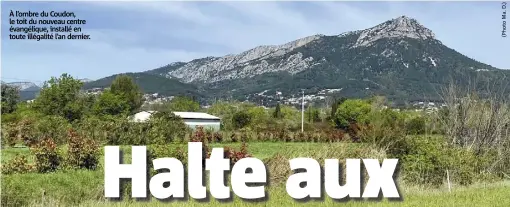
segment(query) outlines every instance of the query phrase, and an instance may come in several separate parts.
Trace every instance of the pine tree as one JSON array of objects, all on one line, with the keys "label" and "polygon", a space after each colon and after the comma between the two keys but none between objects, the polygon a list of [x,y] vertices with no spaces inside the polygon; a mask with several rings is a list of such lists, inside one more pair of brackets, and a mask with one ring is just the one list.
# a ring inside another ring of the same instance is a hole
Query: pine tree
[{"label": "pine tree", "polygon": [[331,107],[332,107],[330,117],[331,120],[334,120],[336,113],[337,110],[339,105],[341,105],[346,99],[347,101],[347,99],[343,97],[339,99],[337,99],[335,98]]},{"label": "pine tree", "polygon": [[312,120],[312,108],[310,107],[308,107],[308,120],[311,124]]},{"label": "pine tree", "polygon": [[338,106],[336,97],[333,101],[333,103],[331,107],[330,119],[333,120],[335,116],[335,114],[337,110]]},{"label": "pine tree", "polygon": [[281,118],[281,110],[280,105],[278,102],[277,105],[276,105],[274,113],[273,112],[273,117],[278,119]]}]

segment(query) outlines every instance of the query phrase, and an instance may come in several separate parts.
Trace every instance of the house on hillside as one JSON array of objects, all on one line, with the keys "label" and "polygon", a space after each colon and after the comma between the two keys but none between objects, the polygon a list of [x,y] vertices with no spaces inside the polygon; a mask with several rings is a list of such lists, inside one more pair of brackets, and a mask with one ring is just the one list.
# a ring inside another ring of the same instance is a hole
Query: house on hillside
[{"label": "house on hillside", "polygon": [[[174,114],[182,119],[186,125],[193,129],[197,126],[201,126],[205,129],[209,129],[215,131],[220,131],[221,120],[220,118],[206,113],[196,112],[173,112]],[[131,120],[137,122],[144,122],[150,119],[151,115],[157,112],[154,111],[144,111],[137,113],[131,117]]]}]

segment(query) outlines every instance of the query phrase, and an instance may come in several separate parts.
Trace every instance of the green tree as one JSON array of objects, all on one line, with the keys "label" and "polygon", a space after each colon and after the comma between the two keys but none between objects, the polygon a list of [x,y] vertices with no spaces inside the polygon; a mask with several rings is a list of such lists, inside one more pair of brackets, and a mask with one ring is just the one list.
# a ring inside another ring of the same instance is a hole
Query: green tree
[{"label": "green tree", "polygon": [[[207,109],[207,113],[220,117],[223,120],[232,120],[233,115],[238,111],[237,107],[233,103],[224,101],[219,101],[215,103],[211,106],[211,107]],[[221,126],[223,130],[232,130],[233,126],[231,121],[221,122]]]},{"label": "green tree", "polygon": [[149,132],[150,143],[155,144],[165,144],[173,141],[176,139],[182,140],[187,132],[190,131],[188,127],[181,118],[170,112],[158,112],[153,114],[149,120],[151,126]]},{"label": "green tree", "polygon": [[37,111],[45,115],[58,115],[63,117],[70,121],[80,119],[87,110],[85,105],[81,101],[84,96],[80,96],[80,89],[82,86],[82,82],[65,73],[63,73],[60,78],[52,77],[49,81],[45,82],[40,92],[40,94],[35,100],[32,107]]},{"label": "green tree", "polygon": [[240,112],[235,113],[232,119],[232,122],[235,129],[239,129],[243,128],[249,124],[250,124],[251,120],[251,118],[249,114],[243,111],[238,111]]},{"label": "green tree", "polygon": [[118,95],[113,94],[110,90],[107,89],[98,97],[96,102],[94,103],[93,110],[94,114],[99,115],[116,115],[129,113],[131,111],[131,107],[127,101],[120,96]]},{"label": "green tree", "polygon": [[315,122],[319,122],[321,121],[320,114],[319,110],[317,108],[313,107],[309,107],[306,111],[305,113],[306,115],[306,119],[311,123]]},{"label": "green tree", "polygon": [[289,120],[301,122],[301,111],[295,107],[287,105],[282,105],[281,108],[281,115],[285,120]]},{"label": "green tree", "polygon": [[258,106],[255,106],[251,107],[246,110],[250,117],[251,117],[250,128],[258,130],[264,129],[265,126],[267,126],[268,118],[269,120],[270,116],[266,109],[263,107]]},{"label": "green tree", "polygon": [[335,119],[335,123],[338,128],[347,129],[351,124],[356,123],[367,123],[369,114],[371,111],[371,105],[363,100],[357,99],[348,99],[338,106],[336,113]]},{"label": "green tree", "polygon": [[277,118],[278,119],[282,118],[282,115],[280,105],[278,102],[273,113],[273,118]]},{"label": "green tree", "polygon": [[132,113],[139,109],[143,103],[143,95],[137,84],[133,80],[130,76],[124,75],[118,75],[112,83],[110,87],[110,91],[112,94],[117,96],[124,101],[129,105],[128,112]]},{"label": "green tree", "polygon": [[15,111],[18,103],[20,99],[19,93],[19,89],[16,87],[5,84],[1,84],[1,114],[11,113]]},{"label": "green tree", "polygon": [[199,111],[200,107],[199,103],[195,101],[191,98],[183,96],[177,96],[179,97],[174,97],[170,102],[168,108],[169,106],[169,110],[174,111],[196,112]]},{"label": "green tree", "polygon": [[406,125],[406,129],[408,134],[421,134],[425,133],[426,129],[426,121],[425,117],[421,116],[416,116],[407,121]]},{"label": "green tree", "polygon": [[331,110],[330,119],[334,120],[336,116],[336,112],[338,108],[338,106],[342,104],[343,102],[347,100],[346,98],[342,97],[338,99],[335,98],[332,105],[331,106]]}]

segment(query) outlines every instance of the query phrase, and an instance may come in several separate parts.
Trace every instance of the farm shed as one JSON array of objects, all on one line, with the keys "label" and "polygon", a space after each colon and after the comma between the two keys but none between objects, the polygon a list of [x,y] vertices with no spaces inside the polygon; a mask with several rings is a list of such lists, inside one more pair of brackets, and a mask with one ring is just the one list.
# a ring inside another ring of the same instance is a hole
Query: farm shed
[{"label": "farm shed", "polygon": [[[206,113],[196,112],[173,112],[174,114],[182,119],[186,125],[193,129],[197,126],[201,126],[205,129],[210,129],[216,131],[220,130],[221,118]],[[131,119],[136,122],[144,122],[148,120],[155,111],[144,111],[134,114]]]},{"label": "farm shed", "polygon": [[197,127],[195,126],[201,126],[205,128],[203,129],[210,129],[215,131],[219,131],[220,129],[221,120],[220,118],[206,113],[194,112],[173,112],[175,115],[181,117],[185,123],[185,124],[194,129]]}]

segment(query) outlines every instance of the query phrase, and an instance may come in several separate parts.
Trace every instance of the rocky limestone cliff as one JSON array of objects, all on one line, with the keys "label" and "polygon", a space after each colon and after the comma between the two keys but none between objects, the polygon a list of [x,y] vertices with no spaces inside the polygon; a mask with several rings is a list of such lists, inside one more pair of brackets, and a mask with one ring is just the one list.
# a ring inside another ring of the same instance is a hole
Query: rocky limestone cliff
[{"label": "rocky limestone cliff", "polygon": [[371,28],[363,30],[359,32],[360,34],[358,38],[354,47],[366,46],[370,46],[380,39],[387,38],[399,38],[404,37],[423,40],[430,39],[435,39],[435,35],[430,29],[426,28],[420,24],[414,19],[409,18],[405,16],[400,16],[400,17],[393,19],[383,23]]},{"label": "rocky limestone cliff", "polygon": [[[274,45],[260,46],[238,54],[233,54],[220,57],[209,57],[192,61],[182,66],[163,75],[170,77],[174,77],[184,82],[188,82],[210,83],[232,79],[247,78],[267,73],[284,71],[293,74],[301,72],[308,69],[313,66],[321,63],[324,59],[319,57],[319,59],[304,55],[300,52],[292,52],[295,50],[325,37],[324,35],[315,35],[296,40],[282,45]],[[357,35],[356,41],[349,44],[348,47],[354,48],[359,47],[367,47],[373,45],[376,41],[386,38],[409,38],[425,40],[426,39],[434,39],[434,35],[431,30],[424,27],[415,20],[402,15],[400,17],[390,20],[368,29],[345,33],[336,37],[340,38],[352,35]],[[269,61],[278,57],[283,58],[279,61]]]}]

